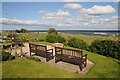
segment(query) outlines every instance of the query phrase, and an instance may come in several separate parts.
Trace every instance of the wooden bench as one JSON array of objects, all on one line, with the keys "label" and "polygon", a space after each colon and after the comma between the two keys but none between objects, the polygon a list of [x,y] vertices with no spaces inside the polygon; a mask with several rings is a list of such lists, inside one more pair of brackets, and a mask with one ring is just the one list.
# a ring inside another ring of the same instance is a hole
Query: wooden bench
[{"label": "wooden bench", "polygon": [[83,52],[79,50],[75,50],[58,47],[55,47],[55,63],[60,62],[58,61],[62,61],[70,63],[77,65],[79,65],[81,72],[83,68],[86,67],[87,61],[87,54],[83,55]]},{"label": "wooden bench", "polygon": [[53,49],[48,49],[47,51],[47,46],[45,45],[41,45],[33,44],[29,43],[30,55],[31,57],[31,52],[35,53],[35,55],[45,57],[47,62],[48,61],[51,59],[53,59]]}]

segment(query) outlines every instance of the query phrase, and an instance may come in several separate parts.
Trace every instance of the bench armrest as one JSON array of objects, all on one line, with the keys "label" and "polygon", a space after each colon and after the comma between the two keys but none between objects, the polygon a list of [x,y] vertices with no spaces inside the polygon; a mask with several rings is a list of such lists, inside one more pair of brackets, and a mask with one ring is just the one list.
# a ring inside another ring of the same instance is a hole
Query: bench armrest
[{"label": "bench armrest", "polygon": [[87,58],[87,54],[86,54],[82,56],[83,59],[83,57]]},{"label": "bench armrest", "polygon": [[[48,48],[47,53],[51,53],[53,57],[53,50],[54,49],[49,49]],[[48,51],[52,51],[52,52],[48,52]]]},{"label": "bench armrest", "polygon": [[54,50],[52,49],[48,49],[47,51]]}]

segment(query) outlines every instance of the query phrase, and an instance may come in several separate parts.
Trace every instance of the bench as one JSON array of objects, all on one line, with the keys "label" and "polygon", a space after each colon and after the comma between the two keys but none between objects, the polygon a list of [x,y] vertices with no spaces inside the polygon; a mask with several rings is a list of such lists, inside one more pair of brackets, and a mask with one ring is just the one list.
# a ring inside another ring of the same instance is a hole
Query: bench
[{"label": "bench", "polygon": [[83,68],[86,67],[87,61],[87,54],[84,54],[83,56],[83,52],[79,50],[75,50],[58,47],[55,47],[55,63],[59,62],[60,61],[71,63],[77,65],[79,65],[81,72]]},{"label": "bench", "polygon": [[36,53],[34,54],[38,56],[45,57],[46,58],[46,62],[50,60],[51,59],[53,59],[53,49],[47,49],[47,46],[45,45],[40,45],[29,43],[30,55],[31,57],[31,52]]}]

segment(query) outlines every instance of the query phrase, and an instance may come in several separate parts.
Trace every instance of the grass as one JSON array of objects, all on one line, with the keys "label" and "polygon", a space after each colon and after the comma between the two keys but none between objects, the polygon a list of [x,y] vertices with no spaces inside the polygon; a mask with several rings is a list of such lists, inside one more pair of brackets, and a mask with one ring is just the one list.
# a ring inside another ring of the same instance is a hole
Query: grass
[{"label": "grass", "polygon": [[118,36],[91,36],[78,34],[60,34],[63,36],[67,39],[71,38],[69,37],[74,37],[78,38],[82,40],[89,45],[95,40],[109,40],[118,41],[118,39],[119,41]]},{"label": "grass", "polygon": [[[52,67],[49,65],[45,63],[40,62],[36,62],[32,60],[24,59],[20,59],[4,62],[3,63],[3,77],[6,78],[12,78],[10,77],[17,78],[118,78],[118,67],[120,67],[120,64],[119,66],[118,62],[120,63],[118,60],[107,57],[93,53],[83,50],[84,53],[88,54],[88,59],[95,63],[95,65],[89,72],[86,76],[81,76],[77,74],[73,73],[57,68]],[[83,35],[73,34],[60,34],[63,36],[67,39],[69,39],[71,37],[76,37],[81,39],[87,43],[89,45],[95,40],[108,40],[106,39],[117,41],[118,39],[118,37],[110,36],[91,36]],[[33,33],[28,33],[27,35],[23,34],[19,34],[18,33],[19,37],[28,39],[35,38],[44,39],[46,35],[46,33],[39,34]],[[33,42],[36,44],[44,44],[51,45],[51,43],[45,42]],[[76,48],[74,48],[67,46],[64,47],[72,49],[76,49],[79,50]]]},{"label": "grass", "polygon": [[[62,33],[59,35],[63,35],[61,36],[65,37],[66,41],[67,40],[72,37],[75,37],[80,39],[87,43],[89,46],[91,43],[92,42],[95,40],[109,40],[118,41],[118,39],[119,41],[118,36],[92,36],[77,34],[66,34]],[[36,33],[31,32],[27,33],[23,33],[17,34],[18,38],[23,39],[21,40],[27,39],[25,40],[30,40],[31,42],[31,39],[38,39],[38,41],[45,41],[47,33]],[[6,35],[7,37],[8,33],[7,32],[3,32],[2,35]]]},{"label": "grass", "polygon": [[[118,67],[120,67],[120,65],[117,63],[120,63],[120,61],[119,60],[104,56],[90,52],[83,50],[83,54],[84,53],[88,54],[88,59],[93,62],[95,63],[95,65],[92,69],[85,77],[90,78],[113,78],[118,77],[118,73],[119,75],[118,71]],[[65,46],[65,48],[76,49],[74,50],[78,50],[80,49],[69,47],[70,46]]]},{"label": "grass", "polygon": [[49,45],[53,44],[48,42],[42,41],[44,42],[29,42],[35,44],[42,44]]},{"label": "grass", "polygon": [[35,61],[24,58],[19,59],[5,62],[3,62],[3,78],[67,78],[65,77],[69,78],[73,78],[74,77],[79,78],[80,76],[80,75],[72,73],[73,72],[69,72],[62,69],[56,68],[51,66],[46,63],[39,62],[35,62]]},{"label": "grass", "polygon": [[88,56],[89,60],[93,61],[95,64],[94,66],[89,72],[86,76],[83,76],[73,73],[57,68],[51,66],[45,63],[40,62],[36,62],[32,60],[24,59],[20,59],[4,62],[3,63],[3,77],[6,78],[12,78],[10,77],[15,78],[118,78],[118,66],[120,66],[117,62],[110,58],[103,56],[93,53],[85,51],[83,52],[88,54]]}]

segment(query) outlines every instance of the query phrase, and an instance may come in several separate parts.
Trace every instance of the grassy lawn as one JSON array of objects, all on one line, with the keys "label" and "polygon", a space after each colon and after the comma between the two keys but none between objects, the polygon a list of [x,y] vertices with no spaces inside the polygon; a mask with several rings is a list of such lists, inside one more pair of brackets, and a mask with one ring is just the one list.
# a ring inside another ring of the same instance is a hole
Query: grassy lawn
[{"label": "grassy lawn", "polygon": [[45,63],[39,62],[35,62],[35,61],[24,58],[25,59],[20,59],[4,62],[3,63],[3,78],[67,78],[65,77],[69,78],[73,78],[74,77],[79,78],[80,76],[80,75],[69,72],[62,69],[56,68],[53,67]]}]

